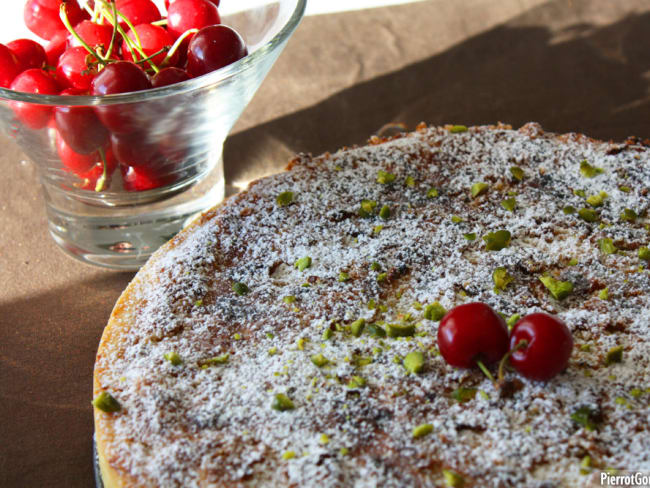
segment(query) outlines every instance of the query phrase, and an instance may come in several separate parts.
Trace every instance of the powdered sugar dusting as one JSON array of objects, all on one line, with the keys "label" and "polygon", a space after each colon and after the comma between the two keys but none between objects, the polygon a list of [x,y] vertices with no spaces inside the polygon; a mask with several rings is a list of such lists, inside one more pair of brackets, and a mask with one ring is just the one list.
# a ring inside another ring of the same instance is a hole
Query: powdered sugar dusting
[{"label": "powdered sugar dusting", "polygon": [[[637,256],[638,247],[649,245],[650,152],[636,140],[618,145],[593,141],[583,136],[545,134],[537,124],[528,124],[516,132],[504,126],[471,128],[458,134],[448,128],[422,128],[412,134],[315,158],[298,156],[289,171],[256,182],[157,253],[142,272],[143,282],[133,288],[124,306],[134,314],[131,326],[111,342],[103,342],[97,362],[99,388],[111,392],[123,407],[119,414],[102,414],[102,427],[115,433],[105,452],[111,465],[146,484],[161,486],[413,486],[442,484],[442,470],[453,470],[478,486],[559,486],[586,482],[579,465],[586,455],[597,468],[650,469],[650,275],[647,262]],[[542,310],[560,315],[572,331],[576,345],[568,370],[545,385],[507,374],[515,386],[511,395],[501,393],[477,370],[455,370],[436,353],[437,322],[423,318],[423,307],[437,301],[448,309],[463,302],[484,301],[507,316]],[[359,338],[351,334],[350,323],[360,318],[383,327],[393,323],[415,323],[416,335],[405,338],[373,337],[368,324]],[[538,278],[546,273],[575,285],[572,294],[562,302],[553,299]],[[513,235],[509,248],[487,251],[482,236],[504,229]],[[407,374],[401,359],[416,349],[425,353],[425,368],[419,375]],[[594,412],[598,428],[589,431],[570,417],[580,406]],[[496,294],[492,272],[502,266],[515,280]],[[568,206],[596,210],[597,222],[587,222],[562,210]],[[276,393],[286,393],[296,408],[283,411],[270,408]],[[624,349],[622,362],[606,365],[608,351],[619,344]],[[460,387],[479,391],[471,400],[459,402],[452,393]],[[426,422],[434,427],[430,435],[414,439],[411,429]],[[603,171],[588,179],[580,172],[582,160]],[[611,239],[619,252],[607,255],[600,248],[600,239]],[[473,198],[469,189],[478,181],[489,184],[486,192]],[[377,183],[380,170],[396,177],[390,184]],[[293,202],[279,206],[277,196],[292,191]],[[183,362],[175,366],[164,356],[175,351]],[[312,264],[301,271],[294,263],[308,256]],[[603,204],[593,208],[585,200],[599,194]],[[244,283],[250,292],[238,295],[232,283]],[[510,174],[513,165],[525,172],[520,182]],[[502,207],[502,200],[515,198],[514,212]],[[620,220],[625,209],[634,210],[636,220]],[[319,367],[311,359],[320,353],[328,363]],[[376,202],[365,206],[370,216],[360,216],[362,201]],[[378,215],[384,204],[390,209],[386,219]]]}]

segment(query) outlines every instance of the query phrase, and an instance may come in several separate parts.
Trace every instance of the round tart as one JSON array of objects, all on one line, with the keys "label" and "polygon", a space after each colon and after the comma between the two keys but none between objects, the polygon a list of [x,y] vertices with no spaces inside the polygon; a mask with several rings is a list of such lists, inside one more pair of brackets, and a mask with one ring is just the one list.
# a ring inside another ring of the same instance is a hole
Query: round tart
[{"label": "round tart", "polygon": [[[650,318],[649,225],[650,154],[647,144],[633,138],[621,144],[599,142],[579,134],[551,135],[532,122],[515,131],[504,125],[477,127],[419,127],[415,132],[316,157],[301,155],[290,162],[288,171],[258,181],[204,215],[157,252],[139,272],[116,304],[99,346],[94,377],[96,438],[105,487],[124,486],[202,487],[265,486],[578,486],[601,470],[650,470]],[[570,327],[575,346],[567,368],[548,382],[529,381],[510,369],[499,389],[478,369],[457,369],[446,364],[437,349],[436,334],[440,318],[455,305],[479,301],[490,305],[513,325],[518,316],[540,311],[556,315]]]}]

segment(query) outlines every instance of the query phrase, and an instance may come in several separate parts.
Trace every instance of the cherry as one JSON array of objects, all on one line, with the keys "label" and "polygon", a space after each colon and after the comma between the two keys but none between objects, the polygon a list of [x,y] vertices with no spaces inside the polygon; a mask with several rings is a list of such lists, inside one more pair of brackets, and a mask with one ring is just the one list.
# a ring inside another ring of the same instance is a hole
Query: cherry
[{"label": "cherry", "polygon": [[[113,26],[109,24],[98,24],[88,20],[84,20],[75,26],[74,31],[82,40],[92,48],[100,46],[102,47],[102,53],[105,54],[110,44],[113,34]],[[69,34],[67,38],[67,47],[69,48],[83,46],[76,37],[71,34]],[[117,46],[115,46],[114,50],[117,50]]]},{"label": "cherry", "polygon": [[243,39],[236,31],[229,27],[224,25],[216,25],[203,28],[193,37],[189,45],[188,52],[188,61],[187,70],[194,77],[213,71],[232,63],[242,58],[247,55],[247,49]]},{"label": "cherry", "polygon": [[19,61],[11,49],[3,44],[0,44],[0,87],[8,88],[21,71]]},{"label": "cherry", "polygon": [[42,68],[47,62],[47,56],[44,48],[37,42],[30,39],[17,39],[7,44],[7,46],[14,54],[19,62],[20,70],[23,71],[34,68]]},{"label": "cherry", "polygon": [[146,143],[144,134],[136,132],[126,134],[111,134],[110,137],[112,151],[119,162],[129,166],[153,168],[162,164],[163,159],[154,146]]},{"label": "cherry", "polygon": [[57,66],[59,57],[61,56],[66,49],[67,43],[67,31],[58,31],[55,35],[45,46],[45,50],[47,57],[47,64],[51,66]]},{"label": "cherry", "polygon": [[476,365],[478,361],[484,361],[488,363],[494,363],[500,360],[508,351],[508,330],[504,319],[489,306],[479,302],[473,302],[455,307],[444,316],[439,325],[437,336],[439,350],[446,362],[451,365],[462,368],[470,368]]},{"label": "cherry", "polygon": [[550,379],[566,368],[573,348],[573,339],[571,333],[565,323],[557,317],[544,313],[533,313],[524,317],[517,322],[511,331],[510,344],[511,355],[510,362],[518,372],[527,378],[534,380],[545,381]]},{"label": "cherry", "polygon": [[[109,139],[109,132],[101,123],[91,107],[79,106],[57,106],[54,111],[57,130],[61,137],[74,152],[84,155],[93,153],[100,148],[107,146]],[[74,89],[67,89],[60,94],[66,96],[75,95],[86,95],[87,93],[82,90]]]},{"label": "cherry", "polygon": [[220,23],[220,18],[217,7],[208,0],[177,0],[169,6],[168,13],[168,30],[174,39],[179,37],[186,31],[190,29],[199,29]]},{"label": "cherry", "polygon": [[[167,31],[162,27],[150,24],[140,24],[134,27],[142,46],[142,50],[148,57],[160,51],[164,48],[170,49],[174,41]],[[122,47],[123,59],[127,61],[133,61],[132,55],[125,41],[122,41]],[[155,56],[151,61],[156,65],[161,66],[166,57],[167,53],[166,51]],[[178,51],[176,51],[166,63],[166,66],[174,66],[178,60]],[[130,31],[127,34],[130,39],[135,40],[136,38],[134,32]]]},{"label": "cherry", "polygon": [[[60,88],[54,78],[44,71],[39,69],[29,69],[19,74],[11,84],[10,89],[15,91],[29,93],[47,95],[55,95],[59,93]],[[45,127],[50,119],[52,112],[52,107],[50,106],[24,102],[10,102],[12,108],[17,118],[22,121],[25,125],[33,129],[40,129]]]},{"label": "cherry", "polygon": [[[117,0],[116,4],[117,10],[127,18],[132,25],[147,24],[161,20],[162,18],[157,6],[150,0]],[[124,22],[119,22],[123,29],[128,30],[128,25]]]},{"label": "cherry", "polygon": [[[91,84],[91,94],[97,96],[145,90],[151,88],[151,83],[145,73],[136,64],[126,61],[117,61],[106,66],[93,80]],[[96,106],[96,112],[105,126],[115,133],[132,133],[140,128],[139,124],[129,106],[117,105]]]},{"label": "cherry", "polygon": [[189,80],[190,78],[189,74],[185,71],[179,68],[173,67],[169,67],[161,70],[153,76],[152,80],[152,84],[153,88],[157,88],[172,85],[184,81]]},{"label": "cherry", "polygon": [[154,189],[170,183],[169,178],[162,178],[156,174],[155,170],[145,167],[139,167],[141,168],[120,164],[120,169],[122,176],[124,188],[128,191],[144,191]]},{"label": "cherry", "polygon": [[[66,30],[59,16],[59,8],[63,0],[42,2],[38,0],[27,0],[24,9],[24,21],[28,29],[43,39],[50,40],[54,38],[57,32]],[[71,24],[75,25],[86,18],[86,14],[84,10],[80,8],[75,0],[69,0],[65,1],[66,14]],[[55,4],[57,8],[49,8]]]},{"label": "cherry", "polygon": [[[165,8],[168,10],[171,3],[173,3],[177,0],[165,0]],[[218,0],[208,0],[212,3],[217,7],[219,7],[220,3],[220,1]]]},{"label": "cherry", "polygon": [[97,162],[101,161],[101,157],[97,151],[90,154],[79,154],[72,149],[57,130],[56,137],[56,146],[59,157],[65,169],[74,173],[80,175],[90,170],[94,167]]},{"label": "cherry", "polygon": [[[100,160],[91,169],[84,173],[79,173],[78,175],[83,181],[78,187],[85,190],[96,191],[100,191],[105,189],[110,185],[111,177],[117,166],[117,163],[110,150],[105,153],[105,161],[101,161],[101,155],[98,154]],[[104,163],[106,166],[106,177],[104,181],[101,181],[104,176]]]},{"label": "cherry", "polygon": [[84,90],[88,90],[94,77],[97,73],[97,59],[83,47],[74,47],[67,50],[60,56],[56,71],[59,82],[69,87]]}]

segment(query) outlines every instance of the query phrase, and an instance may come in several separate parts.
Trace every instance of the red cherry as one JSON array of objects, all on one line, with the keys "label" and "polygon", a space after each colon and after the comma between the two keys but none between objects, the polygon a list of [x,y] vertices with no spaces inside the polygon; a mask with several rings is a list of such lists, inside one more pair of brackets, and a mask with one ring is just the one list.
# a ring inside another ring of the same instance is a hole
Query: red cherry
[{"label": "red cherry", "polygon": [[168,30],[174,39],[179,37],[186,31],[194,28],[199,29],[220,23],[220,18],[217,7],[208,0],[177,0],[169,6],[168,13]]},{"label": "red cherry", "polygon": [[[91,94],[97,96],[145,90],[151,88],[151,83],[145,73],[136,64],[126,61],[117,61],[106,66],[93,80],[91,84]],[[96,113],[105,126],[115,133],[131,133],[141,128],[134,116],[129,106],[118,105],[96,106]]]},{"label": "red cherry", "polygon": [[0,87],[8,88],[16,77],[22,71],[20,68],[20,64],[13,51],[3,44],[0,44]]},{"label": "red cherry", "polygon": [[119,162],[129,166],[153,168],[160,165],[164,162],[162,157],[157,151],[155,146],[145,143],[145,137],[140,133],[134,132],[127,134],[111,134],[110,137],[112,151]]},{"label": "red cherry", "polygon": [[[84,20],[75,26],[74,30],[77,35],[92,48],[102,46],[104,55],[106,53],[111,41],[113,33],[113,26],[109,24],[97,24],[89,20]],[[67,47],[69,48],[83,46],[76,37],[71,34],[69,34],[67,38]],[[117,51],[117,45],[113,48]]]},{"label": "red cherry", "polygon": [[[60,90],[59,86],[52,76],[40,69],[29,69],[19,74],[12,83],[10,88],[15,91],[35,94],[52,95],[58,94]],[[45,127],[49,122],[52,112],[52,106],[34,104],[25,102],[11,102],[10,104],[17,118],[22,121],[25,125],[33,129],[40,129]]]},{"label": "red cherry", "polygon": [[[150,24],[141,24],[134,27],[140,40],[143,52],[149,57],[164,48],[170,49],[174,41],[167,31],[162,27]],[[127,61],[134,61],[125,40],[122,44],[123,59]],[[161,66],[168,53],[164,52],[151,59],[154,64]],[[178,60],[178,51],[176,51],[165,65],[170,66],[175,65]],[[129,31],[127,35],[130,39],[135,40],[135,33]]]},{"label": "red cherry", "polygon": [[55,35],[50,41],[46,43],[45,47],[45,51],[47,56],[47,64],[51,66],[57,66],[59,57],[61,56],[66,49],[67,43],[67,31],[58,31]]},{"label": "red cherry", "polygon": [[[117,0],[116,4],[117,10],[127,18],[132,25],[147,24],[158,21],[162,19],[160,12],[155,4],[149,0]],[[123,29],[128,30],[128,25],[124,22],[119,23]]]},{"label": "red cherry", "polygon": [[94,77],[97,73],[97,59],[83,47],[73,47],[65,51],[59,59],[56,71],[59,81],[66,86],[82,90],[88,90]]},{"label": "red cherry", "polygon": [[47,62],[47,58],[45,50],[39,43],[30,39],[17,39],[7,44],[7,46],[15,55],[19,63],[20,69],[22,71],[34,68],[42,68]]},{"label": "red cherry", "polygon": [[189,74],[185,71],[179,68],[173,67],[169,67],[161,70],[152,78],[152,86],[155,88],[172,85],[184,81],[189,80],[190,78]]},{"label": "red cherry", "polygon": [[139,168],[120,164],[120,169],[122,176],[124,188],[128,191],[144,191],[154,189],[163,186],[168,183],[165,178],[160,178],[153,169],[145,167]]},{"label": "red cherry", "polygon": [[[174,3],[176,0],[165,0],[165,6],[166,10],[170,10],[169,9],[170,4]],[[220,3],[220,1],[218,0],[208,0],[212,3],[217,7],[219,7]]]},{"label": "red cherry", "polygon": [[101,157],[98,152],[96,152],[89,154],[80,154],[76,152],[68,145],[59,132],[56,133],[56,142],[57,152],[62,163],[65,169],[79,175],[88,171],[98,162],[101,161]]},{"label": "red cherry", "polygon": [[[57,32],[66,30],[59,16],[59,8],[63,0],[42,3],[38,0],[27,0],[24,9],[24,21],[28,29],[40,37],[47,40],[53,39]],[[67,17],[72,25],[76,25],[87,17],[85,10],[81,9],[75,0],[67,0],[65,3]],[[48,8],[49,5],[56,5],[56,8]]]},{"label": "red cherry", "polygon": [[[84,173],[79,173],[78,176],[84,181],[78,186],[82,189],[92,191],[97,191],[100,178],[102,178],[104,173],[104,162],[101,162],[101,155],[99,161],[91,169]],[[107,176],[100,189],[106,189],[110,184],[112,175],[117,167],[117,163],[110,150],[108,150],[105,154],[106,174]]]},{"label": "red cherry", "polygon": [[193,37],[188,49],[188,63],[187,70],[194,77],[202,75],[220,68],[232,63],[242,58],[247,55],[247,49],[243,39],[234,29],[224,25],[215,25],[203,28]]},{"label": "red cherry", "polygon": [[475,302],[457,306],[448,312],[441,321],[438,330],[437,339],[440,352],[448,364],[462,368],[470,368],[476,365],[477,361],[492,363],[499,361],[508,351],[508,330],[504,319],[490,307],[483,303]]},{"label": "red cherry", "polygon": [[[510,358],[510,362],[520,374],[529,379],[543,381],[549,380],[567,367],[573,346],[573,339],[571,333],[565,323],[557,317],[544,313],[534,313],[526,316],[518,321],[511,331],[510,348],[513,352]],[[527,341],[527,345],[521,349],[513,350],[522,341]]]},{"label": "red cherry", "polygon": [[[81,154],[90,154],[107,145],[109,141],[109,132],[101,123],[91,107],[77,106],[57,106],[54,111],[57,130],[61,137],[74,152]],[[83,90],[70,89],[62,91],[61,95],[88,95]]]}]

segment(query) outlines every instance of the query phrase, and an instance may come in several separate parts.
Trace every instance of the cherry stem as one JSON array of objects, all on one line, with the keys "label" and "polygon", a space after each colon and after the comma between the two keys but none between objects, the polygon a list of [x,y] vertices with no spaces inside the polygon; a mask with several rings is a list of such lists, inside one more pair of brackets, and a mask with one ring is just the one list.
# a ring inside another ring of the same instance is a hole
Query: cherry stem
[{"label": "cherry stem", "polygon": [[174,43],[169,50],[166,56],[161,64],[164,65],[175,53],[181,45],[184,40],[189,36],[198,32],[200,30],[193,27],[193,29],[189,29],[182,34]]},{"label": "cherry stem", "polygon": [[65,2],[62,2],[60,8],[59,16],[65,27],[86,50],[97,59],[100,64],[106,64],[106,61],[94,50],[76,33],[69,20],[66,13],[65,9],[66,5]]},{"label": "cherry stem", "polygon": [[151,22],[152,25],[161,26],[166,26],[168,23],[168,19],[165,18],[157,21]]},{"label": "cherry stem", "polygon": [[98,151],[100,155],[102,162],[103,169],[102,176],[97,180],[95,188],[95,192],[100,192],[104,190],[106,182],[108,177],[107,170],[107,165],[105,153],[103,148],[99,148]]},{"label": "cherry stem", "polygon": [[494,377],[487,368],[482,361],[478,360],[477,359],[476,363],[481,370],[486,376],[493,384],[496,384],[496,381]]},{"label": "cherry stem", "polygon": [[[117,29],[114,25],[113,28],[111,40],[108,48],[106,54],[106,58],[109,59],[112,53],[116,37],[117,31]],[[117,10],[116,3],[112,1],[111,5],[114,18],[117,17]]]},{"label": "cherry stem", "polygon": [[510,350],[504,355],[499,364],[498,375],[498,379],[501,383],[504,379],[504,373],[505,365],[509,359],[515,352],[528,346],[529,344],[527,340],[520,340],[515,346],[515,347]]}]

